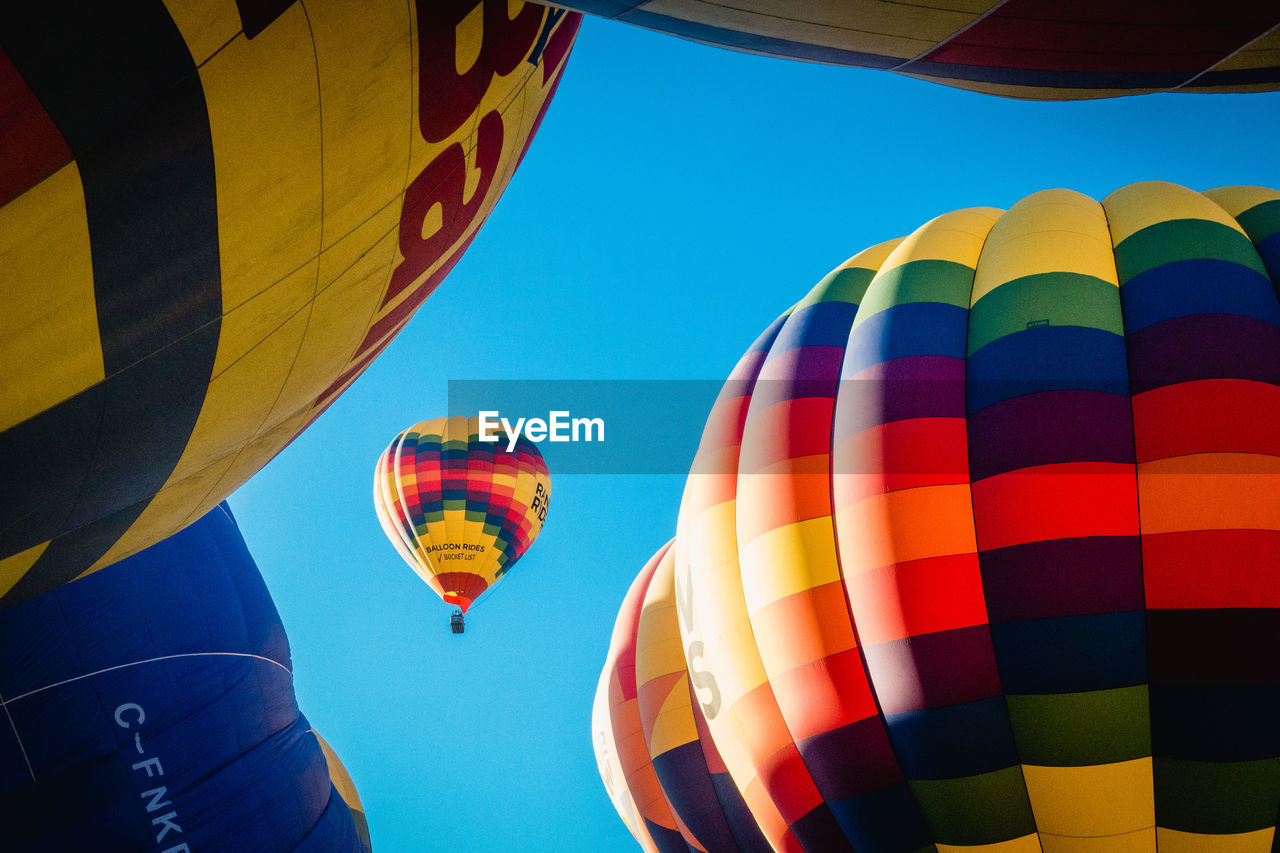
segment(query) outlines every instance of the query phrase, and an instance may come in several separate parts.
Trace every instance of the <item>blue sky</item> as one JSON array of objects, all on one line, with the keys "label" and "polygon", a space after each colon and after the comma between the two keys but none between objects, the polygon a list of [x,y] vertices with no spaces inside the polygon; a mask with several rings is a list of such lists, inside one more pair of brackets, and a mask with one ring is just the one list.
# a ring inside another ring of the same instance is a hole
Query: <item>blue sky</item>
[{"label": "blue sky", "polygon": [[[682,482],[680,475],[556,474],[556,447],[544,443],[554,490],[546,526],[535,545],[491,596],[469,614],[466,635],[451,635],[447,607],[403,564],[381,532],[371,504],[373,462],[399,429],[447,411],[447,380],[721,379],[761,329],[829,270],[864,247],[907,233],[939,213],[966,206],[1005,206],[1038,189],[1067,186],[1098,198],[1131,181],[1164,178],[1198,189],[1236,183],[1280,186],[1274,149],[1280,134],[1280,96],[1147,96],[1079,103],[1018,102],[973,94],[886,74],[736,54],[611,22],[585,21],[558,94],[528,156],[462,262],[367,373],[311,428],[232,497],[231,504],[283,617],[291,641],[300,707],[346,763],[367,809],[375,851],[606,851],[635,849],[597,777],[589,733],[591,701],[620,600],[644,561],[673,534]],[[695,450],[686,421],[699,415],[681,410],[677,441],[651,436],[673,471],[686,467]]]}]

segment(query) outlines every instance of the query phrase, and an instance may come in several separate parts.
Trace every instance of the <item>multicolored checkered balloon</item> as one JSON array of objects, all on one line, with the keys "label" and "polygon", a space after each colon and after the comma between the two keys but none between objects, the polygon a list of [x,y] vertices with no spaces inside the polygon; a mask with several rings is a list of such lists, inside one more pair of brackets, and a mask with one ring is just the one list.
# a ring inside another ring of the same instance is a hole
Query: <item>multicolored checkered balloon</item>
[{"label": "multicolored checkered balloon", "polygon": [[[840,266],[771,326],[741,359],[710,415],[685,492],[674,545],[672,589],[637,593],[675,598],[687,677],[710,739],[765,837],[776,851],[1055,853],[1273,850],[1280,802],[1280,665],[1280,299],[1280,191],[1237,186],[1202,193],[1151,181],[1124,187],[1099,202],[1065,189],[1036,193],[1004,211],[982,208],[944,214],[904,238],[869,248]],[[642,720],[652,704],[643,610],[635,624],[634,692]],[[668,678],[672,709],[684,701]],[[666,849],[654,830],[641,843]]]},{"label": "multicolored checkered balloon", "polygon": [[458,416],[421,422],[398,434],[378,460],[374,481],[374,504],[385,532],[404,560],[446,602],[465,612],[477,598],[505,575],[535,540],[545,520],[550,492],[549,470],[536,446],[522,435],[509,452],[506,435],[493,442],[480,440],[479,418]]}]

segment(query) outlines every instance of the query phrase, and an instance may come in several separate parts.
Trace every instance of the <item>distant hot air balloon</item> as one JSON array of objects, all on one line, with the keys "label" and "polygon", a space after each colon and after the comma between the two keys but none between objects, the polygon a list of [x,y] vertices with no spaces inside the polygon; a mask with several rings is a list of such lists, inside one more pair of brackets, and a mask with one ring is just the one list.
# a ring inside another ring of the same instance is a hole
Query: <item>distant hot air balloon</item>
[{"label": "distant hot air balloon", "polygon": [[7,720],[0,730],[0,845],[5,851],[154,851],[164,853],[298,850],[331,853],[365,853],[350,808],[335,791],[322,749],[296,705],[288,644],[276,610],[231,515],[224,505],[174,536],[97,574],[0,612],[0,689]]},{"label": "distant hot air balloon", "polygon": [[680,641],[674,583],[674,550],[670,542],[648,561],[628,592],[616,622],[613,637],[597,689],[592,724],[598,767],[610,798],[643,849],[663,853],[768,853],[771,849],[725,769],[723,761],[706,732],[706,722],[692,692],[701,674],[688,675]]},{"label": "distant hot air balloon", "polygon": [[364,853],[371,853],[372,849],[370,832],[365,812],[354,783],[350,775],[332,747],[313,729],[311,733],[315,736],[323,753],[330,776],[335,789],[350,810],[358,835],[364,846]]},{"label": "distant hot air balloon", "polygon": [[125,9],[114,5],[0,4],[0,444],[0,609],[153,545],[207,512],[271,459],[336,399],[386,346],[462,256],[522,159],[561,77],[581,16],[537,5],[495,0],[184,3],[170,1]]},{"label": "distant hot air balloon", "polygon": [[748,52],[824,63],[887,70],[956,87],[1005,96],[1052,100],[1107,97],[1148,92],[1248,92],[1280,89],[1280,6],[1269,0],[1181,0],[1177,3],[1128,0],[1076,0],[1068,3],[1039,0],[921,0],[907,4],[885,0],[746,0],[734,3],[712,0],[568,0],[562,5],[697,41]]},{"label": "distant hot air balloon", "polygon": [[493,442],[481,440],[479,418],[458,416],[421,422],[398,434],[378,460],[374,480],[374,503],[382,528],[403,559],[446,603],[457,605],[450,624],[455,634],[464,631],[463,615],[481,594],[500,581],[532,544],[545,522],[550,492],[548,469],[536,446],[522,435],[510,451],[505,433]]},{"label": "distant hot air balloon", "polygon": [[915,851],[1271,851],[1280,807],[1280,671],[1269,652],[1280,643],[1280,392],[1280,191],[1240,186],[1201,193],[1153,181],[1124,187],[1099,202],[1065,189],[1036,193],[1004,211],[982,208],[944,214],[903,239],[872,247],[844,263],[768,329],[742,358],[712,411],[683,498],[674,551],[675,590],[685,661],[710,737],[758,824],[776,850]]}]

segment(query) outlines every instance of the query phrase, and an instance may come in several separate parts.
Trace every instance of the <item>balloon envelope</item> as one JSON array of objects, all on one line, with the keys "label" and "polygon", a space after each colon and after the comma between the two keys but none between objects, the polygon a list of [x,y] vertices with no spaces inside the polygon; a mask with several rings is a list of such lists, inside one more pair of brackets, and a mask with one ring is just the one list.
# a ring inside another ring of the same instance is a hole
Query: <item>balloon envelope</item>
[{"label": "balloon envelope", "polygon": [[0,607],[10,605],[152,545],[208,511],[288,444],[368,366],[461,257],[526,151],[559,80],[580,16],[529,4],[509,13],[507,0],[337,0],[320,3],[179,3],[137,9],[95,5],[70,11],[48,4],[3,4],[0,18],[0,299],[0,362],[7,366],[0,384]]},{"label": "balloon envelope", "polygon": [[536,445],[521,435],[511,450],[506,435],[499,433],[495,442],[481,439],[480,419],[457,416],[421,422],[400,433],[378,459],[374,480],[374,505],[383,529],[404,560],[445,602],[458,606],[464,613],[481,594],[501,580],[532,544],[546,519],[551,486],[546,465]]},{"label": "balloon envelope", "polygon": [[371,838],[367,818],[353,780],[334,750],[318,733],[311,730],[319,744],[324,756],[331,780],[336,791],[350,810],[358,835],[364,846],[366,853],[372,851]]},{"label": "balloon envelope", "polygon": [[202,850],[238,853],[251,850],[364,851],[350,810],[335,790],[321,748],[295,703],[288,645],[279,617],[232,517],[223,505],[176,535],[110,568],[0,612],[0,688],[10,724],[0,730],[0,807],[6,850]]},{"label": "balloon envelope", "polygon": [[1198,92],[1275,90],[1280,84],[1280,13],[1275,4],[1261,0],[1183,0],[1176,3],[1093,0],[1059,3],[1036,0],[977,0],[960,3],[931,0],[896,4],[881,0],[758,0],[729,4],[707,0],[567,0],[565,6],[703,42],[754,53],[826,63],[887,70],[967,89],[1022,98],[1053,99],[1095,98],[1155,91]]},{"label": "balloon envelope", "polygon": [[694,686],[702,682],[701,673],[687,673],[679,632],[672,543],[666,543],[642,569],[623,602],[598,687],[593,722],[598,765],[608,793],[643,850],[719,853],[768,853],[772,850],[728,775],[723,761],[706,731],[706,723],[694,694]]},{"label": "balloon envelope", "polygon": [[757,823],[776,850],[1113,851],[1270,850],[1280,807],[1280,672],[1265,651],[1280,643],[1280,448],[1275,428],[1280,409],[1280,193],[1253,186],[1199,192],[1152,181],[1122,188],[1099,202],[1065,189],[1036,193],[1004,211],[981,207],[942,215],[905,238],[870,247],[840,266],[773,324],[743,356],[712,411],[684,494],[674,551],[675,590],[685,663],[712,740]]}]

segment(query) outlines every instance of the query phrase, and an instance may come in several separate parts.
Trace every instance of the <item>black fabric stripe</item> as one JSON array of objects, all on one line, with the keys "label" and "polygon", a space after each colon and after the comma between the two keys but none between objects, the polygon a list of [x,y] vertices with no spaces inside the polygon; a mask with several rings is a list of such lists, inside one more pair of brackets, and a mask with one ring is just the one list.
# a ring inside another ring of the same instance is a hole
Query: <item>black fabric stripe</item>
[{"label": "black fabric stripe", "polygon": [[242,28],[247,39],[251,40],[262,32],[291,6],[296,0],[236,0],[236,5],[240,16]]},{"label": "black fabric stripe", "polygon": [[97,311],[106,381],[0,435],[0,482],[4,482],[4,556],[63,534],[51,543],[29,573],[0,602],[2,608],[72,579],[102,555],[137,518],[172,472],[186,446],[202,406],[216,355],[222,312],[213,149],[206,105],[195,65],[178,29],[160,2],[118,5],[43,4],[0,9],[0,43],[70,145],[84,185]]}]

